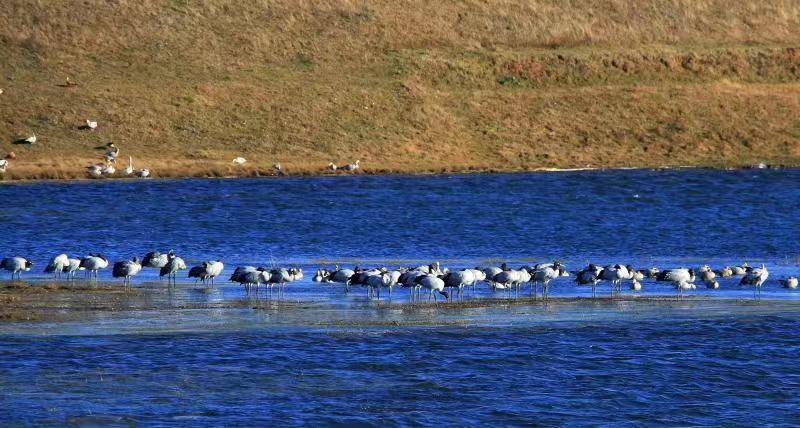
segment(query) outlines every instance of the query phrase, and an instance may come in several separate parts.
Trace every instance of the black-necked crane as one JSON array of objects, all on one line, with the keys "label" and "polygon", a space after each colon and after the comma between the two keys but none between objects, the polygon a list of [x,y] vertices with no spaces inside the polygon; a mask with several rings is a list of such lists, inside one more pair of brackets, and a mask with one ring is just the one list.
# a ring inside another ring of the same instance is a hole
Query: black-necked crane
[{"label": "black-necked crane", "polygon": [[153,251],[146,254],[143,258],[141,263],[143,267],[154,268],[159,268],[165,267],[169,260],[169,256],[174,255],[174,251],[170,249],[168,253],[162,253],[157,251]]},{"label": "black-necked crane", "polygon": [[200,265],[192,267],[189,271],[187,276],[190,278],[197,278],[205,284],[208,282],[213,286],[215,278],[221,274],[224,268],[224,264],[219,260],[207,261],[203,261]]},{"label": "black-necked crane", "polygon": [[168,280],[168,283],[176,284],[177,280],[177,271],[186,269],[186,265],[183,259],[179,257],[174,255],[174,253],[169,253],[167,259],[167,264],[160,268],[159,274],[160,278],[166,276]]},{"label": "black-necked crane", "polygon": [[665,282],[671,282],[678,291],[680,296],[682,296],[684,290],[691,290],[697,288],[694,284],[696,277],[695,270],[691,268],[676,268],[674,269],[668,269],[661,271],[657,276],[655,280]]},{"label": "black-necked crane", "polygon": [[754,286],[755,288],[754,292],[757,292],[757,295],[760,296],[762,287],[764,283],[767,280],[769,273],[765,265],[762,263],[760,267],[752,268],[744,275],[740,281],[739,285],[747,285]]},{"label": "black-necked crane", "polygon": [[11,272],[11,278],[13,281],[15,274],[18,280],[21,278],[20,275],[22,271],[30,271],[33,264],[31,261],[23,257],[17,256],[1,259],[0,262],[0,268],[5,270]]},{"label": "black-necked crane", "polygon": [[142,267],[138,257],[134,257],[132,260],[128,260],[117,262],[113,265],[112,272],[112,277],[117,278],[123,278],[124,284],[127,289],[131,286],[131,279],[141,271]]},{"label": "black-necked crane", "polygon": [[109,263],[107,258],[101,254],[97,253],[95,254],[91,254],[81,259],[80,267],[85,269],[89,278],[97,279],[99,270],[107,268]]},{"label": "black-necked crane", "polygon": [[596,284],[600,281],[600,277],[602,269],[594,264],[590,263],[587,267],[578,272],[577,272],[575,280],[578,284],[583,285],[591,285],[592,292],[592,296],[596,298]]},{"label": "black-necked crane", "polygon": [[61,274],[63,273],[65,268],[69,267],[70,262],[69,257],[65,254],[59,254],[52,259],[45,268],[44,272],[54,274],[55,277],[61,278]]}]

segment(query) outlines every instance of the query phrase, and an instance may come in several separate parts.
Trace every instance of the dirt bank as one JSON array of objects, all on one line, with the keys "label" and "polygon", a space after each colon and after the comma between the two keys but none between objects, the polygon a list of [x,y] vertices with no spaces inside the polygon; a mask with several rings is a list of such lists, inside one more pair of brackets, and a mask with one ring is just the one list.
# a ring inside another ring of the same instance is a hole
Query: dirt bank
[{"label": "dirt bank", "polygon": [[[735,167],[761,163],[800,166],[800,5],[791,2],[702,0],[690,2],[600,0],[580,3],[539,1],[525,3],[501,1],[431,4],[427,2],[273,1],[232,5],[222,0],[200,2],[149,0],[138,2],[91,1],[78,9],[69,0],[35,4],[22,0],[0,2],[0,119],[0,152],[16,153],[3,180],[85,178],[84,166],[101,158],[97,148],[112,141],[122,148],[120,170],[132,155],[136,168],[148,168],[157,177],[270,175],[276,161],[290,174],[320,174],[330,161],[340,165],[361,159],[364,172],[405,173],[533,170],[547,168],[667,167],[682,166]],[[13,144],[17,137],[37,134],[34,146]],[[80,128],[87,119],[99,121],[94,132]],[[230,161],[240,155],[249,161],[241,168]]]}]

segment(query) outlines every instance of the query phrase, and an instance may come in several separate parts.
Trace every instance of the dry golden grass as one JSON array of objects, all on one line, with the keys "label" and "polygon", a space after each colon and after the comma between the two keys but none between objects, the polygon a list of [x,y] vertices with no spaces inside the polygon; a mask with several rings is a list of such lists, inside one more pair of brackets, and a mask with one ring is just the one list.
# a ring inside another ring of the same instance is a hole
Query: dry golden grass
[{"label": "dry golden grass", "polygon": [[[366,172],[431,172],[586,167],[695,165],[732,166],[758,162],[800,164],[800,50],[800,1],[650,0],[547,1],[379,2],[335,0],[307,1],[143,0],[85,1],[6,0],[0,3],[0,112],[0,150],[18,154],[4,178],[71,178],[84,176],[83,167],[100,156],[94,148],[113,140],[140,167],[148,167],[158,176],[270,175],[277,160],[292,174],[320,173],[329,161],[341,164],[360,158]],[[40,141],[33,147],[12,145],[13,138],[35,131]],[[94,132],[77,129],[87,117],[100,121]],[[242,169],[229,164],[236,155],[250,160]],[[63,87],[68,76],[79,86]]]}]

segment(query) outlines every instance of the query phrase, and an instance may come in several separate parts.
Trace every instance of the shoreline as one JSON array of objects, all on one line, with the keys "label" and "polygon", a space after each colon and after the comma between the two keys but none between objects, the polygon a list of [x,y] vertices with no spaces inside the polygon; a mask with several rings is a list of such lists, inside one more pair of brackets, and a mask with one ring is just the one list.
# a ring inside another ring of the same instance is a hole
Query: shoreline
[{"label": "shoreline", "polygon": [[310,178],[327,177],[342,177],[354,175],[379,176],[407,176],[411,177],[428,176],[486,174],[564,173],[570,172],[647,170],[654,171],[701,170],[736,171],[767,169],[771,170],[790,169],[799,169],[800,165],[788,164],[767,164],[764,168],[757,165],[729,166],[699,165],[633,166],[586,167],[567,167],[563,168],[549,167],[523,169],[507,168],[469,168],[405,170],[373,169],[363,169],[356,172],[338,172],[307,170],[289,171],[281,175],[276,175],[271,169],[247,168],[242,168],[234,174],[211,174],[199,170],[194,173],[178,174],[169,172],[162,174],[155,172],[149,177],[145,178],[131,177],[119,174],[110,177],[94,178],[79,174],[72,174],[65,177],[0,175],[0,184],[55,182],[59,183],[146,180],[221,179],[264,178],[291,178],[306,177]]}]

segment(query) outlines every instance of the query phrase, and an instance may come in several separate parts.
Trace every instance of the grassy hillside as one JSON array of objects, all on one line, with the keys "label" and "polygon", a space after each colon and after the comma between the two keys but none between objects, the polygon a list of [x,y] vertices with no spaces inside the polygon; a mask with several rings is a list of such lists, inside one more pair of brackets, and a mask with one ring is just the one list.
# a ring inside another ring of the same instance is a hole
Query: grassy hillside
[{"label": "grassy hillside", "polygon": [[[99,157],[94,147],[113,141],[140,166],[150,168],[159,176],[252,174],[268,172],[277,160],[291,173],[319,172],[328,162],[345,163],[360,157],[365,171],[419,172],[482,169],[520,170],[553,167],[652,166],[686,165],[733,166],[762,162],[800,165],[800,1],[623,0],[563,1],[382,1],[86,0],[6,0],[0,3],[0,150],[18,154],[5,178],[54,178],[84,176],[83,166]],[[11,145],[15,137],[34,131],[40,139],[34,147]],[[89,117],[101,125],[93,132],[77,129]],[[240,155],[250,160],[244,168],[232,168],[229,160]],[[67,76],[79,86],[63,87]]]}]

